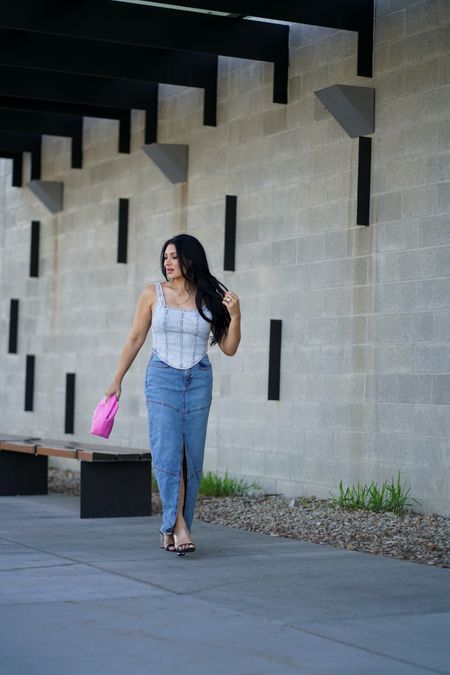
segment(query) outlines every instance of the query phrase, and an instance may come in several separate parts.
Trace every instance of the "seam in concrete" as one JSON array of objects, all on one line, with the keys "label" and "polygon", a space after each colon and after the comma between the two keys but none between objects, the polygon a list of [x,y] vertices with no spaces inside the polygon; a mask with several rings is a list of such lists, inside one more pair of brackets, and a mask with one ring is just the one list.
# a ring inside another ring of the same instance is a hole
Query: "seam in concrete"
[{"label": "seam in concrete", "polygon": [[449,671],[443,671],[432,668],[404,659],[386,654],[377,650],[362,647],[354,643],[325,635],[321,633],[303,628],[299,628],[298,626],[291,624],[284,624],[289,628],[315,636],[320,638],[329,640],[345,646],[354,648],[358,650],[388,659],[397,662],[417,668],[424,672],[436,673],[438,675],[449,675]]}]

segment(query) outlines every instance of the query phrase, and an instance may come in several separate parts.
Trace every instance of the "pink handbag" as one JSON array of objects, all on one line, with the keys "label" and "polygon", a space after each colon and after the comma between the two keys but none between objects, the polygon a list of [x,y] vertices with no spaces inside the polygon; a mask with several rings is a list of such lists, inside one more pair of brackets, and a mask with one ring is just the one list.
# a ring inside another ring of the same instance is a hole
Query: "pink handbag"
[{"label": "pink handbag", "polygon": [[119,402],[115,395],[111,395],[106,402],[104,397],[98,404],[95,409],[93,415],[91,429],[91,434],[97,435],[105,438],[109,438],[114,423],[114,419],[119,407]]}]

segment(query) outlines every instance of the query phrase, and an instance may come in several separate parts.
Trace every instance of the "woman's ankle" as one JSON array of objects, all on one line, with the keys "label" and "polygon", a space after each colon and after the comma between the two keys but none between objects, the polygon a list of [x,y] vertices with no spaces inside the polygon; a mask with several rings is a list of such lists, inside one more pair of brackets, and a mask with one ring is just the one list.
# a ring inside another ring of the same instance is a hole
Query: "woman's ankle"
[{"label": "woman's ankle", "polygon": [[189,534],[189,530],[187,527],[186,523],[183,518],[181,519],[177,519],[174,526],[174,530],[173,531],[176,536],[179,536],[183,534]]}]

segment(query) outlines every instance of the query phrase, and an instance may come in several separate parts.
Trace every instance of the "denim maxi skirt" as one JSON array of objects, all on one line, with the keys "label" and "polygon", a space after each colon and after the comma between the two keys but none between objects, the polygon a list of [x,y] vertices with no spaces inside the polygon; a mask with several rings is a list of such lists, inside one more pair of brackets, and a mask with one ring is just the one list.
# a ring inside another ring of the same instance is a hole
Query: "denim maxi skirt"
[{"label": "denim maxi skirt", "polygon": [[162,501],[163,513],[161,532],[168,534],[173,532],[177,515],[180,486],[183,468],[183,452],[186,460],[186,490],[183,513],[188,529],[191,529],[202,472],[208,419],[212,396],[212,368],[207,354],[191,368],[185,369],[173,368],[160,359],[154,351],[149,361],[146,373],[145,390],[148,415],[149,442],[152,458],[152,463]]}]

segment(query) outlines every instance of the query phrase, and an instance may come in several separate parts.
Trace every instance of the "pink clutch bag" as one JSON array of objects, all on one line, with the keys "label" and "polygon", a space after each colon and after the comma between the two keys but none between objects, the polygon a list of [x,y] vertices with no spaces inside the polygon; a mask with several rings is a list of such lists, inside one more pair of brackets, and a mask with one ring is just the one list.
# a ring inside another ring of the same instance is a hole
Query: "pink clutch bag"
[{"label": "pink clutch bag", "polygon": [[109,438],[114,423],[114,419],[119,407],[119,403],[115,395],[111,395],[106,402],[104,398],[98,403],[95,409],[93,415],[91,429],[91,434],[97,435],[105,438]]}]

